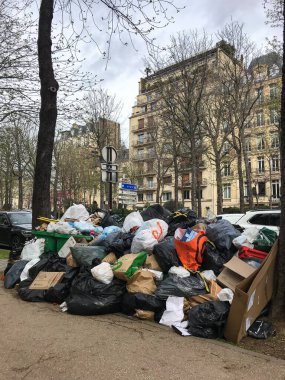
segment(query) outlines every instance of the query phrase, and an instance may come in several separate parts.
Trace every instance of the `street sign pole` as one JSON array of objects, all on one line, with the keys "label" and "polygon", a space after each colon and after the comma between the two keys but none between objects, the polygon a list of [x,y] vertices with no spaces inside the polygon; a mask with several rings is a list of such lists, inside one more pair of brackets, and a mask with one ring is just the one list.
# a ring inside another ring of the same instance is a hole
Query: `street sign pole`
[{"label": "street sign pole", "polygon": [[[102,177],[104,172],[104,182],[105,182],[109,183],[108,190],[108,205],[110,211],[112,208],[112,183],[115,182],[116,184],[118,174],[117,169],[117,165],[112,165],[116,160],[117,156],[117,152],[115,148],[111,146],[105,146],[102,150],[102,156],[105,162],[101,164],[102,175]],[[114,177],[115,174],[115,179]]]}]

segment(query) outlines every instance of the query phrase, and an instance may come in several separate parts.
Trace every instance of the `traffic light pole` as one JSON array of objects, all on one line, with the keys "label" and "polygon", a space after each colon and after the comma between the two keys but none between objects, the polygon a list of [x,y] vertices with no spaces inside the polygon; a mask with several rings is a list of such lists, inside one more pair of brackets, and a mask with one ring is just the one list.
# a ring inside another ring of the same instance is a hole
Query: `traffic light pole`
[{"label": "traffic light pole", "polygon": [[109,187],[108,202],[109,209],[111,212],[112,208],[112,184],[113,183],[109,182]]}]

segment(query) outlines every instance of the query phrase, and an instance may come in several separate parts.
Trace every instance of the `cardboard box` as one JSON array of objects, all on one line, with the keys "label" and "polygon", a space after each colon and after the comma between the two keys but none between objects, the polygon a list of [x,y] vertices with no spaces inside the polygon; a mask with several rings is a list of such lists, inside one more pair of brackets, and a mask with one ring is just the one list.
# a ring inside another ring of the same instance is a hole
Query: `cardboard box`
[{"label": "cardboard box", "polygon": [[71,253],[66,257],[66,262],[68,266],[75,268],[79,267],[79,266],[76,261],[73,257]]},{"label": "cardboard box", "polygon": [[39,272],[38,274],[32,283],[29,287],[29,289],[40,290],[46,290],[54,286],[61,281],[63,277],[65,274],[65,272]]},{"label": "cardboard box", "polygon": [[248,329],[255,320],[272,297],[273,291],[275,265],[278,248],[278,241],[276,241],[267,257],[259,268],[250,276],[239,283],[236,287],[225,330],[224,335],[226,339],[234,343],[239,343],[241,339],[245,336]]},{"label": "cardboard box", "polygon": [[217,282],[223,286],[229,288],[234,291],[237,285],[243,280],[249,276],[256,271],[256,269],[235,256],[230,260],[230,261],[224,264],[224,268],[220,274],[217,278]]},{"label": "cardboard box", "polygon": [[211,280],[209,283],[209,292],[210,293],[201,295],[193,296],[189,299],[190,302],[192,307],[199,304],[209,301],[212,301],[217,300],[217,296],[218,294],[222,289],[215,281]]},{"label": "cardboard box", "polygon": [[59,251],[58,253],[59,257],[65,258],[71,253],[70,248],[74,246],[76,243],[75,239],[71,236],[65,243]]}]

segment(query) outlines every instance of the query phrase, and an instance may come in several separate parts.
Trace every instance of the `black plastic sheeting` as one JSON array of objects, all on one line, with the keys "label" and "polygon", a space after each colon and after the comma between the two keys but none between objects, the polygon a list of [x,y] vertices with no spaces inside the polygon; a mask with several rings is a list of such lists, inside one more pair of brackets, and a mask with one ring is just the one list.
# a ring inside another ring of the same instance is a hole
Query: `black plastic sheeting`
[{"label": "black plastic sheeting", "polygon": [[120,306],[122,298],[126,290],[126,283],[115,278],[110,284],[104,284],[95,280],[89,272],[84,273],[80,273],[73,283],[71,288],[69,297],[66,300],[67,306],[67,310],[70,314],[85,315],[96,315],[112,313],[120,311]]},{"label": "black plastic sheeting", "polygon": [[229,302],[215,301],[209,301],[196,306],[190,309],[188,315],[188,322],[189,320],[188,330],[191,335],[204,338],[214,339],[223,337],[224,329],[227,319],[230,307]]},{"label": "black plastic sheeting", "polygon": [[153,250],[153,254],[155,257],[161,269],[164,273],[167,273],[172,266],[177,266],[181,265],[180,261],[177,254],[174,243],[174,239],[172,237],[168,237],[162,241],[154,246]]},{"label": "black plastic sheeting", "polygon": [[206,235],[209,240],[214,243],[216,247],[219,251],[223,251],[230,250],[231,248],[233,239],[241,235],[239,231],[234,228],[232,224],[228,221],[224,219],[220,220],[219,220],[215,223],[209,224],[207,227],[206,231]]},{"label": "black plastic sheeting", "polygon": [[28,261],[24,260],[20,260],[16,262],[15,262],[6,274],[5,273],[4,286],[7,290],[8,289],[14,288],[15,285],[20,282],[20,277],[22,272]]},{"label": "black plastic sheeting", "polygon": [[260,320],[256,320],[247,331],[248,336],[258,339],[266,339],[269,337],[274,336],[276,335],[276,331],[273,327],[272,323],[268,321]]},{"label": "black plastic sheeting", "polygon": [[171,212],[162,206],[158,204],[156,204],[149,206],[147,209],[141,212],[141,215],[144,221],[147,221],[153,219],[161,219],[165,221],[166,222],[168,222],[168,218],[171,214]]},{"label": "black plastic sheeting", "polygon": [[197,217],[196,213],[192,210],[188,208],[184,208],[175,212],[169,216],[167,221],[168,225],[168,235],[173,236],[177,228],[181,228],[186,229],[195,225],[197,221]]},{"label": "black plastic sheeting", "polygon": [[159,312],[165,309],[166,301],[160,299],[154,295],[152,295],[141,293],[127,293],[123,296],[122,305],[122,312],[128,315],[132,315],[134,314],[136,309],[151,311],[156,312],[154,313]]},{"label": "black plastic sheeting", "polygon": [[234,255],[229,254],[229,251],[225,253],[223,252],[219,252],[212,244],[208,243],[207,242],[206,247],[206,248],[203,255],[203,260],[202,265],[200,269],[201,271],[208,270],[213,270],[216,276],[219,275],[220,272],[223,267],[223,265]]},{"label": "black plastic sheeting", "polygon": [[204,282],[200,275],[196,273],[197,274],[192,274],[188,277],[182,278],[174,274],[169,275],[159,284],[155,294],[159,298],[165,300],[170,296],[184,297],[189,298],[193,296],[207,293]]},{"label": "black plastic sheeting", "polygon": [[115,257],[119,258],[125,254],[130,252],[132,241],[135,235],[134,233],[125,233],[121,232],[115,235],[117,236],[107,245],[106,249],[107,253],[112,252],[117,256]]}]

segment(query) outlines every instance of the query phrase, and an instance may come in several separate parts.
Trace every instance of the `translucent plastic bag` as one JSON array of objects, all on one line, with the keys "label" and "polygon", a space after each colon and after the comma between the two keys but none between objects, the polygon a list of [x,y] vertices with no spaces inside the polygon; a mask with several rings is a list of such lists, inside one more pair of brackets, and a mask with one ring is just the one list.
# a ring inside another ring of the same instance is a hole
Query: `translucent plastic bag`
[{"label": "translucent plastic bag", "polygon": [[168,230],[168,224],[164,221],[160,219],[152,219],[143,223],[139,229],[137,230],[136,235],[140,233],[141,231],[145,230],[149,230],[153,236],[158,242],[162,240],[166,235]]},{"label": "translucent plastic bag", "polygon": [[138,253],[142,251],[146,251],[151,253],[153,250],[153,248],[158,242],[155,238],[150,230],[146,229],[141,231],[137,234],[135,236],[132,242],[131,248],[131,252],[134,253]]},{"label": "translucent plastic bag", "polygon": [[21,253],[21,259],[24,260],[30,261],[34,259],[39,257],[40,255],[44,253],[45,241],[45,239],[36,239],[38,240],[31,241],[25,244],[25,245]]},{"label": "translucent plastic bag", "polygon": [[135,227],[137,227],[139,228],[143,223],[144,222],[142,217],[139,211],[137,211],[130,213],[125,219],[123,225],[123,229],[122,227],[123,232],[128,232]]},{"label": "translucent plastic bag", "polygon": [[73,204],[73,206],[69,207],[64,214],[61,219],[61,221],[65,221],[65,219],[76,219],[80,221],[81,220],[85,221],[86,220],[89,218],[89,212],[88,212],[83,204]]}]

